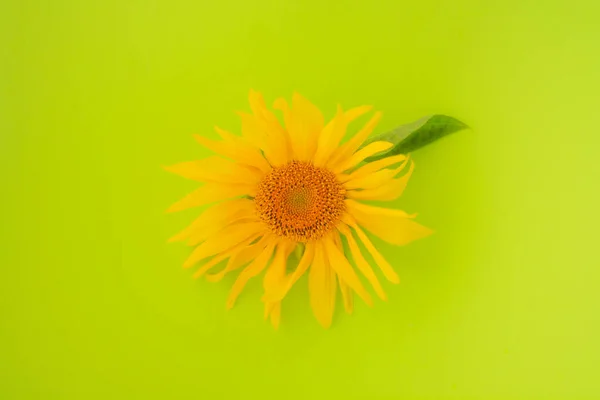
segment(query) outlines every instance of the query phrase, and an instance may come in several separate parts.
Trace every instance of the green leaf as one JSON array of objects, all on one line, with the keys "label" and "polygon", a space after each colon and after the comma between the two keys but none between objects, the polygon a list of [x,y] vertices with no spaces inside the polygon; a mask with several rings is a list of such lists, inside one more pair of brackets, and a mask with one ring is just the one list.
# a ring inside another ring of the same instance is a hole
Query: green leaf
[{"label": "green leaf", "polygon": [[427,116],[408,124],[400,126],[391,131],[371,137],[363,143],[362,147],[376,141],[387,141],[395,144],[391,149],[366,159],[367,162],[375,161],[382,158],[400,154],[405,154],[411,152],[427,145],[445,136],[462,130],[468,128],[468,126],[455,118],[443,115]]}]

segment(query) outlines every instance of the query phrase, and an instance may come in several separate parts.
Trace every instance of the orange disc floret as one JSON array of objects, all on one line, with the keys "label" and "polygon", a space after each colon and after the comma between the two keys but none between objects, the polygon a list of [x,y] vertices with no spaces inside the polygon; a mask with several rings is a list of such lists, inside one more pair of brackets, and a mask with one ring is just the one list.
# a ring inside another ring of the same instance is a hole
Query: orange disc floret
[{"label": "orange disc floret", "polygon": [[302,242],[306,242],[318,239],[334,228],[345,210],[344,200],[346,191],[338,181],[334,173],[323,168],[315,167],[311,162],[292,161],[282,166],[273,168],[259,184],[255,200],[256,209],[259,217],[265,222],[273,233],[286,238]]}]

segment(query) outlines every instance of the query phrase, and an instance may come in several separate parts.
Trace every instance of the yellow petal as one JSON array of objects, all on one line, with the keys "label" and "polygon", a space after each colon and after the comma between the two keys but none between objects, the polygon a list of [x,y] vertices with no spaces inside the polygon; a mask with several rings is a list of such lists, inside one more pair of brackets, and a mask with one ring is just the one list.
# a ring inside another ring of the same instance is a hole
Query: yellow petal
[{"label": "yellow petal", "polygon": [[286,265],[288,253],[287,251],[289,244],[285,242],[281,242],[277,247],[273,260],[264,277],[263,282],[264,289],[266,293],[275,291],[284,286],[284,280],[286,272]]},{"label": "yellow petal", "polygon": [[280,322],[281,302],[266,302],[265,307],[264,318],[266,319],[270,317],[272,325],[275,329],[278,329]]},{"label": "yellow petal", "polygon": [[336,277],[335,273],[327,261],[322,244],[317,241],[315,251],[315,256],[312,264],[310,268],[308,279],[310,302],[313,313],[318,321],[323,327],[328,328],[331,326],[333,314],[335,308],[336,284]]},{"label": "yellow petal", "polygon": [[[263,96],[258,92],[251,93],[250,98],[250,105],[255,116],[261,121],[265,123],[269,136],[278,135],[283,141],[289,142],[289,138],[285,129],[281,125],[273,112],[267,108]],[[290,146],[284,146],[288,148]]]},{"label": "yellow petal", "polygon": [[278,329],[280,324],[281,314],[281,302],[275,302],[273,306],[271,312],[271,320],[272,326],[276,329]]},{"label": "yellow petal", "polygon": [[266,135],[267,140],[262,148],[265,156],[273,166],[281,165],[287,163],[291,158],[289,153],[290,145],[287,132],[282,128],[274,114],[267,108],[261,93],[251,90],[249,97],[250,105],[259,127]]},{"label": "yellow petal", "polygon": [[318,138],[324,127],[324,119],[320,110],[312,103],[303,97],[297,94],[295,94],[292,101],[295,115],[302,122],[300,131],[305,133],[307,140],[307,149],[306,160],[311,160],[317,150]]},{"label": "yellow petal", "polygon": [[406,158],[399,167],[391,169],[384,169],[360,176],[356,177],[351,175],[348,177],[344,175],[339,176],[340,182],[344,182],[344,186],[347,190],[356,189],[374,189],[388,183],[404,169],[408,162]]},{"label": "yellow petal", "polygon": [[263,110],[266,109],[265,103],[261,93],[252,89],[249,92],[248,100],[252,111],[253,113],[254,114],[258,116],[262,114]]},{"label": "yellow petal", "polygon": [[414,163],[411,161],[408,173],[397,179],[391,179],[388,183],[376,188],[357,191],[355,190],[351,190],[347,192],[347,197],[350,198],[360,200],[368,200],[389,201],[394,200],[401,196],[405,189],[414,169]]},{"label": "yellow petal", "polygon": [[218,234],[225,229],[233,225],[252,223],[258,222],[258,220],[255,216],[249,217],[241,216],[230,220],[228,223],[224,223],[219,225],[209,226],[204,227],[204,229],[199,230],[195,233],[186,241],[186,245],[190,247],[195,247],[206,241],[213,236]]},{"label": "yellow petal", "polygon": [[231,272],[243,267],[258,256],[264,249],[269,241],[274,239],[269,234],[265,234],[259,241],[253,244],[249,244],[236,253],[232,255],[224,269],[215,274],[206,274],[206,280],[213,282],[218,282],[229,272]]},{"label": "yellow petal", "polygon": [[247,239],[235,245],[229,249],[220,254],[219,254],[214,257],[195,272],[194,278],[199,278],[205,274],[208,271],[217,265],[221,262],[228,258],[230,260],[246,246],[258,237],[258,235],[253,235]]},{"label": "yellow petal", "polygon": [[310,242],[306,244],[304,253],[297,267],[292,274],[290,274],[285,285],[273,292],[265,294],[264,301],[278,301],[284,298],[287,294],[291,288],[296,282],[306,271],[314,260],[315,250],[315,244]]},{"label": "yellow petal", "polygon": [[361,162],[365,159],[383,151],[390,149],[393,145],[392,143],[383,141],[377,141],[372,143],[355,153],[350,157],[345,160],[340,162],[333,170],[336,173],[340,173],[349,169],[355,166]]},{"label": "yellow petal", "polygon": [[331,267],[342,279],[346,283],[368,304],[372,306],[372,300],[370,296],[363,286],[355,272],[345,256],[337,247],[331,239],[327,238],[323,242],[325,249],[326,256],[328,259]]},{"label": "yellow petal", "polygon": [[225,222],[229,219],[233,222],[239,216],[245,217],[251,213],[254,208],[253,201],[246,199],[236,199],[232,200],[226,201],[217,204],[209,208],[205,211],[185,229],[170,239],[169,242],[181,241],[186,239],[193,235],[203,228],[207,231],[212,231],[206,227],[217,229],[205,237],[207,237],[223,228],[229,222]]},{"label": "yellow petal", "polygon": [[358,236],[365,246],[386,278],[393,283],[399,283],[400,281],[398,276],[391,266],[379,252],[372,243],[363,231],[359,227],[353,219],[349,214],[345,214],[342,218],[343,222],[349,225],[354,229]]},{"label": "yellow petal", "polygon": [[365,106],[361,106],[355,107],[347,111],[346,111],[344,115],[346,124],[349,124],[358,118],[372,110],[372,106],[364,105]]},{"label": "yellow petal", "polygon": [[248,222],[246,223],[239,223],[228,226],[199,245],[191,254],[184,264],[186,268],[193,266],[199,261],[203,259],[219,253],[226,250],[243,241],[253,236],[258,236],[263,230],[263,222]]},{"label": "yellow petal", "polygon": [[267,141],[267,137],[266,133],[260,126],[255,116],[251,114],[243,112],[236,112],[240,118],[241,122],[241,129],[242,135],[246,140],[247,142],[253,144],[256,148],[261,148],[265,145]]},{"label": "yellow petal", "polygon": [[369,264],[363,256],[361,251],[350,230],[346,224],[342,223],[338,225],[338,229],[343,234],[347,241],[354,261],[356,263],[357,267],[366,278],[370,282],[378,296],[383,300],[388,299],[377,277]]},{"label": "yellow petal", "polygon": [[356,219],[359,224],[363,224],[361,221],[371,218],[378,218],[390,220],[394,220],[398,218],[414,218],[417,214],[409,214],[403,210],[372,206],[350,199],[344,200],[347,211],[351,215]]},{"label": "yellow petal", "polygon": [[318,138],[318,143],[313,162],[317,166],[325,166],[338,150],[340,142],[345,135],[348,124],[357,118],[366,113],[373,107],[369,106],[362,106],[351,109],[344,113],[338,104],[337,114],[324,128]]},{"label": "yellow petal", "polygon": [[216,153],[240,163],[255,167],[265,173],[271,170],[271,168],[266,159],[260,154],[259,150],[243,142],[243,141],[227,132],[215,127],[218,133],[224,136],[229,135],[227,136],[231,139],[227,141],[215,141],[196,134],[195,138],[200,144]]},{"label": "yellow petal", "polygon": [[407,157],[403,155],[393,156],[384,158],[376,161],[370,162],[348,175],[344,175],[342,180],[339,181],[343,183],[353,179],[357,179],[368,176],[373,173],[385,167],[405,161]]},{"label": "yellow petal", "polygon": [[231,309],[235,304],[237,298],[245,286],[249,279],[261,273],[266,268],[268,263],[270,260],[274,250],[275,243],[271,243],[266,246],[258,257],[247,267],[240,273],[231,290],[226,305],[228,309]]},{"label": "yellow petal", "polygon": [[205,159],[179,163],[171,166],[164,167],[164,169],[187,179],[203,182],[230,183],[256,184],[260,181],[264,174],[260,173],[257,169],[252,169],[239,165],[217,156],[213,156]]},{"label": "yellow petal", "polygon": [[[258,143],[232,134],[216,126],[215,129],[219,135],[223,138],[226,145],[229,145],[231,154],[229,157],[232,158],[240,163],[259,170],[264,173],[270,171],[271,166],[264,154],[267,150],[270,154],[276,151],[272,146],[278,142],[273,140],[269,131],[262,125],[262,120],[258,120],[254,115],[250,117],[258,122],[260,131],[264,132],[264,140]],[[240,112],[240,115],[245,114]]]},{"label": "yellow petal", "polygon": [[[303,161],[308,161],[314,156],[317,146],[319,136],[323,129],[324,122],[322,113],[315,105],[297,93],[294,93],[292,100],[292,107],[291,114],[287,119],[287,127],[292,143],[295,159]],[[286,105],[282,103],[284,109]]]},{"label": "yellow petal", "polygon": [[340,148],[334,155],[331,160],[329,165],[335,167],[337,163],[343,161],[351,156],[355,152],[359,149],[360,145],[365,141],[372,132],[378,123],[381,118],[382,114],[381,112],[377,112],[365,125],[357,134],[352,137],[343,145]]},{"label": "yellow petal", "polygon": [[272,310],[275,303],[270,302],[266,302],[264,308],[264,319],[266,320],[268,319],[270,315]]},{"label": "yellow petal", "polygon": [[359,106],[350,109],[344,113],[344,117],[346,121],[347,124],[351,123],[351,122],[360,117],[361,117],[373,109],[373,106]]},{"label": "yellow petal", "polygon": [[297,122],[292,109],[284,98],[278,98],[274,103],[273,108],[282,112],[285,129],[284,130],[288,143],[288,154],[290,159],[298,159],[296,153],[294,136],[295,137],[297,130],[296,126]]},{"label": "yellow petal", "polygon": [[344,251],[340,236],[339,235],[336,231],[334,231],[332,232],[334,243],[338,249],[339,250],[343,253]]},{"label": "yellow petal", "polygon": [[204,185],[174,204],[166,212],[176,212],[205,205],[219,201],[228,199],[244,195],[254,196],[256,189],[256,185],[234,184],[219,184],[210,182]]},{"label": "yellow petal", "polygon": [[236,224],[244,224],[252,222],[257,222],[259,221],[255,214],[254,210],[238,210],[238,212],[232,214],[227,218],[211,225],[205,225],[198,229],[192,234],[190,236],[186,242],[187,246],[196,246],[218,233],[227,227]]},{"label": "yellow petal", "polygon": [[351,179],[343,184],[346,190],[361,189],[372,189],[377,188],[387,183],[397,174],[396,170],[392,169],[383,169],[372,174],[361,178],[355,179]]},{"label": "yellow petal", "polygon": [[317,149],[313,161],[314,165],[320,167],[325,166],[332,154],[337,148],[339,141],[343,136],[346,130],[346,123],[343,111],[339,105],[335,116],[324,128],[318,139]]},{"label": "yellow petal", "polygon": [[342,295],[345,311],[349,314],[352,314],[353,310],[353,296],[352,291],[351,291],[349,286],[344,282],[342,278],[338,275],[338,280],[340,288]]},{"label": "yellow petal", "polygon": [[347,210],[350,215],[355,219],[357,223],[386,242],[397,245],[405,245],[415,240],[423,238],[433,233],[430,229],[423,226],[410,219],[411,216],[402,211],[382,208],[363,204],[350,200],[346,200]]},{"label": "yellow petal", "polygon": [[284,123],[287,129],[289,130],[292,124],[292,113],[287,101],[283,98],[277,98],[273,104],[273,108],[282,112],[283,116]]},{"label": "yellow petal", "polygon": [[281,132],[271,129],[266,121],[254,115],[241,112],[239,113],[242,123],[242,132],[244,137],[257,148],[262,150],[264,156],[272,166],[281,165],[287,162],[289,158],[287,146]]}]

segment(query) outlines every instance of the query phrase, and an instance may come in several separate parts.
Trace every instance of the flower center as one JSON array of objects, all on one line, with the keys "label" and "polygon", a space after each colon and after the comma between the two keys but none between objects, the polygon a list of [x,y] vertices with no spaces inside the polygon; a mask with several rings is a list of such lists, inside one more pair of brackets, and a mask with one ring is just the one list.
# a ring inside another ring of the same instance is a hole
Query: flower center
[{"label": "flower center", "polygon": [[345,209],[344,199],[346,192],[342,185],[338,182],[334,173],[325,169],[316,167],[307,162],[292,161],[285,165],[275,168],[260,182],[255,199],[255,203],[258,215],[268,226],[273,233],[283,237],[302,242],[319,239],[334,228]]}]

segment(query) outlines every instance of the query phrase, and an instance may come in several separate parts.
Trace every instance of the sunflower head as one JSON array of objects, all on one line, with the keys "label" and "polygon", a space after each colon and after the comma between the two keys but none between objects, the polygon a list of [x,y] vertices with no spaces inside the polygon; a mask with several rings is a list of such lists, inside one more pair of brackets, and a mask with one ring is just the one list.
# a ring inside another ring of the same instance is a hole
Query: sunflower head
[{"label": "sunflower head", "polygon": [[[371,265],[375,264],[389,281],[396,283],[400,280],[395,271],[371,242],[365,230],[392,244],[403,245],[428,235],[432,232],[415,222],[413,216],[399,210],[371,206],[362,202],[370,200],[391,201],[401,195],[414,168],[413,162],[406,155],[395,155],[367,163],[366,159],[392,148],[392,143],[378,141],[362,146],[382,116],[378,112],[353,136],[343,141],[348,125],[354,120],[370,111],[370,107],[364,106],[344,111],[339,106],[335,116],[326,125],[319,109],[298,94],[293,95],[291,106],[283,99],[278,99],[273,107],[281,112],[283,123],[267,108],[261,94],[250,91],[251,113],[239,113],[242,123],[241,137],[216,128],[221,140],[216,141],[196,135],[198,142],[217,154],[206,159],[181,163],[167,168],[171,172],[204,184],[171,207],[170,212],[213,204],[186,229],[172,239],[185,241],[195,247],[184,266],[190,267],[201,264],[195,275],[217,282],[228,273],[240,270],[226,305],[231,308],[248,280],[263,274],[265,314],[277,328],[280,320],[281,301],[299,278],[307,272],[311,307],[318,321],[325,327],[330,327],[337,291],[341,293],[346,311],[353,312],[353,292],[370,305],[372,301],[356,271],[360,272],[381,299],[387,298]],[[292,272],[286,269],[288,258],[293,255],[300,258],[297,266]],[[361,244],[372,261],[367,261]],[[223,263],[219,272],[212,272]]]}]

